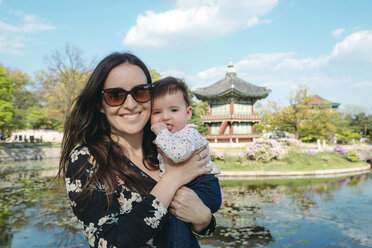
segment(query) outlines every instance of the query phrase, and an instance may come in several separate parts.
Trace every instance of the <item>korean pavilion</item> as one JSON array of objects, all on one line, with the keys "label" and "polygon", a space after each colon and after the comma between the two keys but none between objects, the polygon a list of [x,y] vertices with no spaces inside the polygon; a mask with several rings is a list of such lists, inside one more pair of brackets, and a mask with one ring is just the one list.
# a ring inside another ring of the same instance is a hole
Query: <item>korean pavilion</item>
[{"label": "korean pavilion", "polygon": [[197,98],[209,104],[209,114],[202,117],[202,121],[208,125],[208,133],[205,138],[213,143],[223,143],[228,142],[233,143],[247,142],[261,136],[254,132],[254,124],[261,121],[260,116],[254,110],[254,105],[257,100],[267,97],[271,91],[265,87],[260,87],[247,82],[239,78],[231,61],[230,60],[225,77],[225,78],[207,87],[197,89],[193,92]]}]

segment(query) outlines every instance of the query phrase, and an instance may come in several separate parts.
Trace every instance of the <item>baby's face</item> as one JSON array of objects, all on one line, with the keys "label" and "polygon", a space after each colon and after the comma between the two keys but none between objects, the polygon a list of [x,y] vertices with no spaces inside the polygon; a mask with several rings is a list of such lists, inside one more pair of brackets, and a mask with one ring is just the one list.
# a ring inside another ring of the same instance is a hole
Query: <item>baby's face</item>
[{"label": "baby's face", "polygon": [[191,105],[187,107],[185,102],[181,91],[176,91],[178,92],[172,94],[168,94],[155,98],[152,103],[151,124],[162,122],[167,125],[168,130],[172,133],[174,133],[180,130],[186,126],[187,122],[191,117],[192,113]]}]

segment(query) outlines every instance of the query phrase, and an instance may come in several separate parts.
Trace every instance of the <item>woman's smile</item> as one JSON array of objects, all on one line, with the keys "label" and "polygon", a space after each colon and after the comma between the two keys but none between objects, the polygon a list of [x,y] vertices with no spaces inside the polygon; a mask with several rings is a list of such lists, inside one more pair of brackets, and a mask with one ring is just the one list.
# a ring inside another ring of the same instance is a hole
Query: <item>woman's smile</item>
[{"label": "woman's smile", "polygon": [[135,120],[141,113],[142,112],[139,112],[132,114],[133,113],[129,114],[121,114],[118,116],[125,118],[123,119],[131,120]]}]

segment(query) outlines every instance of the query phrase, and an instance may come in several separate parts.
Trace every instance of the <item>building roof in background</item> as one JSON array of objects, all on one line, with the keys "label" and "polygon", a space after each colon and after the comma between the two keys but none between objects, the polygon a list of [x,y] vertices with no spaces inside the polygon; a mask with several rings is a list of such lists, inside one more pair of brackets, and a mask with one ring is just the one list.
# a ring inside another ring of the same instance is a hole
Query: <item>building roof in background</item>
[{"label": "building roof in background", "polygon": [[318,107],[331,106],[333,108],[338,108],[340,104],[341,103],[337,103],[329,101],[317,95],[314,95],[312,99],[310,100],[309,104],[313,107]]},{"label": "building roof in background", "polygon": [[258,99],[261,99],[267,97],[271,91],[271,90],[264,87],[257,86],[247,82],[237,77],[237,74],[233,65],[230,60],[225,77],[225,78],[207,87],[203,88],[195,89],[194,93],[199,100],[204,100],[221,97],[226,95],[230,93],[234,93],[243,97]]}]

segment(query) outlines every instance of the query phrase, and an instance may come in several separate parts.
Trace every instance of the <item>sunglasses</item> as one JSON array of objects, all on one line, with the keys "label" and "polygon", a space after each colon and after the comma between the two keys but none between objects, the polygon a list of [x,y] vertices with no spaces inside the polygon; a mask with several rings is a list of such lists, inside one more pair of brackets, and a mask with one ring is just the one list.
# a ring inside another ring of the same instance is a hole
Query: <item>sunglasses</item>
[{"label": "sunglasses", "polygon": [[151,98],[151,91],[154,85],[150,84],[142,84],[134,87],[131,90],[127,91],[121,88],[110,88],[103,90],[102,89],[102,93],[104,100],[109,106],[114,107],[122,105],[125,101],[129,93],[132,96],[135,101],[139,103],[143,103],[148,102]]}]

